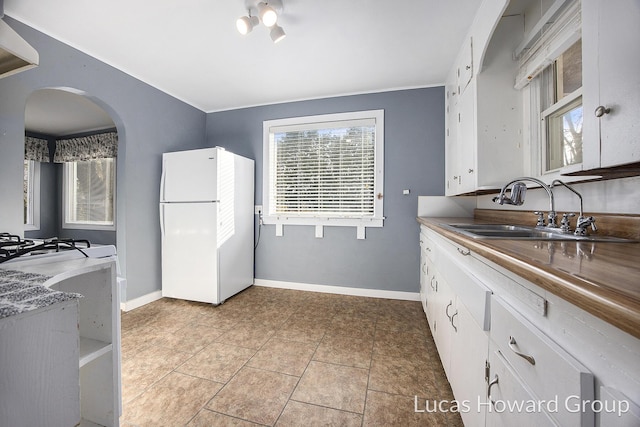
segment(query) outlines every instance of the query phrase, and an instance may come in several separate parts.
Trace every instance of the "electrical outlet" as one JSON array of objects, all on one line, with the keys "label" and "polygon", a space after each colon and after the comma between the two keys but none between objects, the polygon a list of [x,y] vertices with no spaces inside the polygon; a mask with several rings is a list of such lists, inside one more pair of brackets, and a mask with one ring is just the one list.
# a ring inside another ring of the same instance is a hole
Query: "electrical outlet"
[{"label": "electrical outlet", "polygon": [[262,205],[255,205],[255,209],[254,213],[257,215],[261,214],[262,212]]}]

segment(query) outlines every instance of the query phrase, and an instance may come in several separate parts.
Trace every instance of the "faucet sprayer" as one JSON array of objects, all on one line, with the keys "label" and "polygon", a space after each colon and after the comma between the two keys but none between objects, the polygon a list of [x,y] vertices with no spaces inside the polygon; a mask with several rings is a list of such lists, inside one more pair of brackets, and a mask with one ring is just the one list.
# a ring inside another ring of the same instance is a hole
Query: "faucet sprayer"
[{"label": "faucet sprayer", "polygon": [[[595,224],[595,218],[592,216],[585,217],[583,213],[583,199],[580,193],[575,190],[567,184],[558,179],[557,179],[552,182],[551,186],[552,190],[555,184],[560,184],[571,191],[579,197],[580,201],[580,208],[575,230],[574,233],[576,235],[587,235],[586,230],[590,225],[593,231],[597,231],[597,228]],[[576,214],[565,214],[565,216],[570,215],[572,216]],[[568,220],[566,225],[568,226]]]}]

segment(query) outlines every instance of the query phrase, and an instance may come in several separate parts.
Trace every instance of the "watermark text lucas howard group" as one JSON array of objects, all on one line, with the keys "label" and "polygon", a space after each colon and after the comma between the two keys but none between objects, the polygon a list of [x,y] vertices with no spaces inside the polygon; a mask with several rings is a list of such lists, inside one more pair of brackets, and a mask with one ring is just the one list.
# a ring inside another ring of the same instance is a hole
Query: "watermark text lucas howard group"
[{"label": "watermark text lucas howard group", "polygon": [[619,416],[630,411],[630,401],[622,400],[618,401],[582,400],[579,396],[571,395],[562,400],[556,395],[554,399],[546,400],[503,400],[483,401],[480,397],[474,402],[467,400],[438,400],[420,399],[414,395],[414,412],[419,413],[450,412],[458,412],[465,413],[474,411],[481,412],[484,408],[489,412],[501,413],[505,412],[518,413],[537,413],[541,412],[554,413],[561,411],[572,413],[591,411],[595,413],[615,413]]}]

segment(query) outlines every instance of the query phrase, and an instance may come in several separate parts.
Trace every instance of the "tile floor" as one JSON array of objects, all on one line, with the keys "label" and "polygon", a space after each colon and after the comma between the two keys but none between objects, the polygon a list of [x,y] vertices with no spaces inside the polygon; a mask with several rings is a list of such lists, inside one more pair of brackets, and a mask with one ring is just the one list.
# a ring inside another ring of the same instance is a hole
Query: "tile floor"
[{"label": "tile floor", "polygon": [[453,399],[420,303],[266,288],[253,286],[219,306],[169,299],[162,299],[122,315],[122,362],[123,426],[315,426],[463,426],[458,414],[415,412],[415,401]]}]

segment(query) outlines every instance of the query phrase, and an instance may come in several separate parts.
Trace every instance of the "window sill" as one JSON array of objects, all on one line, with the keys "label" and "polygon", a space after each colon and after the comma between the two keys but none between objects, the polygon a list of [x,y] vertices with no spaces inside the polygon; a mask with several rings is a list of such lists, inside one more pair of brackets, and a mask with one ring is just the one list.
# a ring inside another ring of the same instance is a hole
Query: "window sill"
[{"label": "window sill", "polygon": [[284,235],[283,228],[284,225],[296,225],[311,226],[315,227],[315,238],[324,238],[323,227],[328,226],[353,227],[357,228],[357,239],[365,239],[365,227],[383,227],[384,218],[328,218],[312,217],[308,218],[300,217],[278,216],[265,216],[263,219],[263,224],[276,226],[276,236],[280,237]]},{"label": "window sill", "polygon": [[294,217],[282,215],[283,216],[264,216],[263,220],[264,224],[302,225],[317,226],[343,226],[352,227],[356,226],[373,227],[383,227],[384,217],[380,218],[349,218],[331,217],[327,218],[319,217]]},{"label": "window sill", "polygon": [[116,231],[116,227],[115,224],[109,225],[90,224],[82,223],[64,223],[62,226],[63,229],[76,229],[83,230],[106,231]]}]

